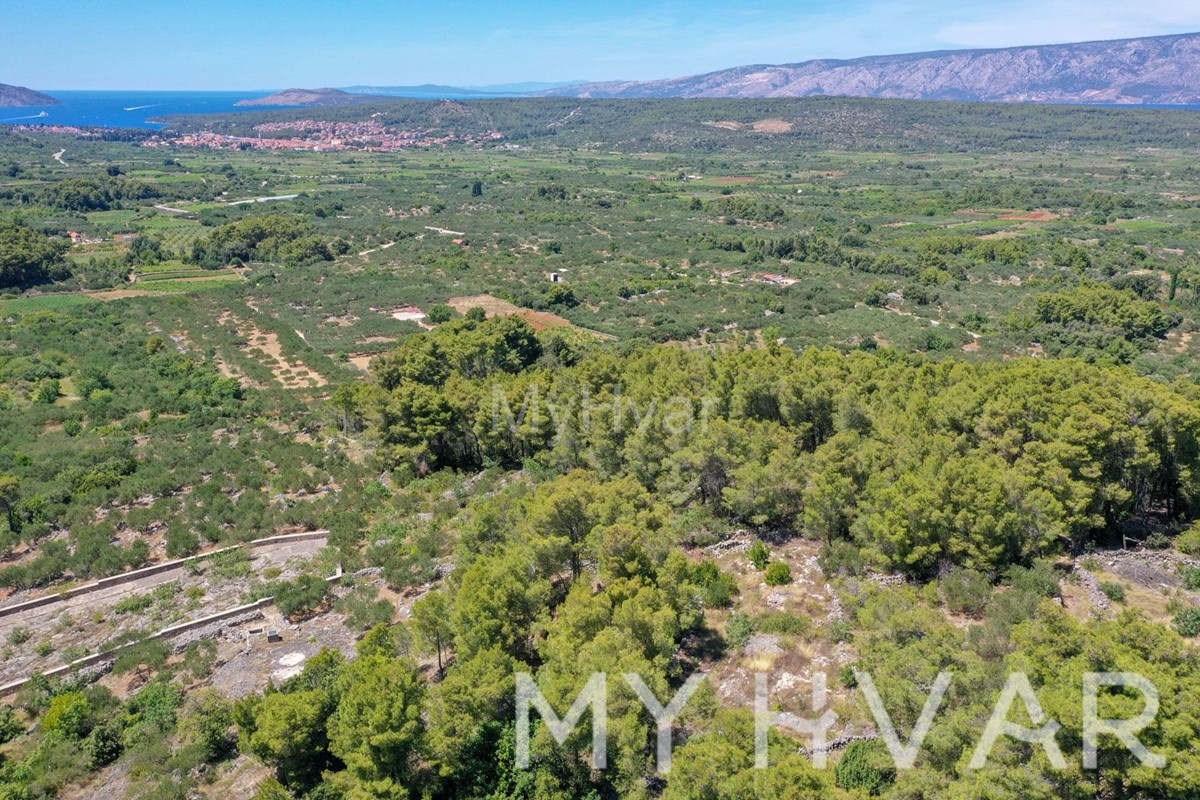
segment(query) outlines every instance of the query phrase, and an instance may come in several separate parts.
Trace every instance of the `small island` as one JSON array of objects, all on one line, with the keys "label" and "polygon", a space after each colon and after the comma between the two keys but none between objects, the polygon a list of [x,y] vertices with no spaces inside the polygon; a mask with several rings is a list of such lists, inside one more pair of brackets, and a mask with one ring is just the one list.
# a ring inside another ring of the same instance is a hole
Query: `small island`
[{"label": "small island", "polygon": [[356,104],[372,98],[362,95],[353,94],[342,90],[331,88],[307,89],[291,88],[263,97],[238,101],[235,105],[244,107],[257,106],[334,106]]},{"label": "small island", "polygon": [[61,105],[60,101],[48,95],[23,87],[0,83],[0,107],[20,107]]}]

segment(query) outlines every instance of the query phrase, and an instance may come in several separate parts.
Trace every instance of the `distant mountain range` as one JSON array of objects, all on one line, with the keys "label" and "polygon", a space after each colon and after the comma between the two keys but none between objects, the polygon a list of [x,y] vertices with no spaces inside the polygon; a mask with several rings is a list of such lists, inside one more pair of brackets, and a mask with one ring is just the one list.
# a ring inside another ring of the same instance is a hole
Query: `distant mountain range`
[{"label": "distant mountain range", "polygon": [[55,105],[60,105],[61,101],[49,96],[27,88],[0,83],[0,107],[50,106]]},{"label": "distant mountain range", "polygon": [[1200,33],[1084,43],[864,57],[850,60],[815,60],[795,64],[743,66],[694,76],[662,80],[588,83],[550,89],[539,93],[544,96],[595,98],[758,98],[820,95],[963,101],[1180,105],[1200,103]]},{"label": "distant mountain range", "polygon": [[344,87],[345,91],[357,94],[393,96],[410,98],[461,99],[496,97],[527,96],[586,83],[584,80],[559,82],[526,82],[480,86],[456,86],[433,84],[426,84],[406,86],[358,86]]}]

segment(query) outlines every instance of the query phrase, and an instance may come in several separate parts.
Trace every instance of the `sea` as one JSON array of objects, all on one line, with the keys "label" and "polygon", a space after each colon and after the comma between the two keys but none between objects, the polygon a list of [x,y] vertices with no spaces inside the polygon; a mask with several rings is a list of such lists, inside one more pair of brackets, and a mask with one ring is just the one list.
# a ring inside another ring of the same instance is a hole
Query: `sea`
[{"label": "sea", "polygon": [[68,126],[93,126],[161,129],[164,124],[151,121],[172,114],[200,114],[271,110],[271,106],[239,107],[234,104],[243,99],[261,97],[270,94],[269,90],[258,92],[200,91],[118,91],[45,90],[45,93],[62,101],[61,105],[0,108],[0,124],[38,124]]},{"label": "sea", "polygon": [[[0,124],[38,124],[68,126],[91,126],[162,129],[165,124],[153,121],[172,114],[203,114],[269,110],[283,108],[270,106],[239,107],[234,104],[241,100],[261,97],[271,94],[273,90],[253,91],[151,91],[45,90],[45,93],[62,101],[61,105],[0,108]],[[1200,106],[1140,106],[1153,108],[1196,109]],[[447,98],[446,87],[430,87],[440,91],[437,98]],[[412,91],[408,96],[424,96]],[[386,99],[387,95],[381,94],[379,99]],[[1126,108],[1139,106],[1116,106]]]}]

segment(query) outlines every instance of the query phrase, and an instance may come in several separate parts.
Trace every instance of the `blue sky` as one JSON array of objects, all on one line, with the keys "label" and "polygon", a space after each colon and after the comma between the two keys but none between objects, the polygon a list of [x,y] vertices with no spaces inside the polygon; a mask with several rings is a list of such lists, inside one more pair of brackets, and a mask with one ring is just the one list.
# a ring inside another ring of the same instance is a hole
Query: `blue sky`
[{"label": "blue sky", "polygon": [[234,89],[435,83],[477,85],[531,80],[642,79],[679,76],[750,63],[788,63],[823,57],[846,57],[938,49],[1048,43],[1200,31],[1200,4],[1194,0],[925,0],[767,0],[676,2],[613,0],[590,2],[533,0],[524,3],[386,0],[157,0],[79,0],[31,3],[26,0],[0,0],[0,82],[50,89]]}]

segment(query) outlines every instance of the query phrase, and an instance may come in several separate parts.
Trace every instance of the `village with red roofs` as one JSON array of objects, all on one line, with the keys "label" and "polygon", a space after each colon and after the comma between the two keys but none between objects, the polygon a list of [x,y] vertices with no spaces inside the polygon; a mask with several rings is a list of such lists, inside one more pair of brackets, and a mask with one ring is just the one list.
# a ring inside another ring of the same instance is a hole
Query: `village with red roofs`
[{"label": "village with red roofs", "polygon": [[479,146],[505,138],[498,130],[479,134],[451,135],[429,130],[405,130],[375,122],[338,122],[311,120],[266,123],[254,126],[255,136],[234,136],[207,132],[176,135],[165,133],[148,138],[142,143],[146,148],[191,147],[215,149],[237,149],[335,151],[353,150],[369,152],[392,152],[416,148],[443,147],[460,144]]}]

